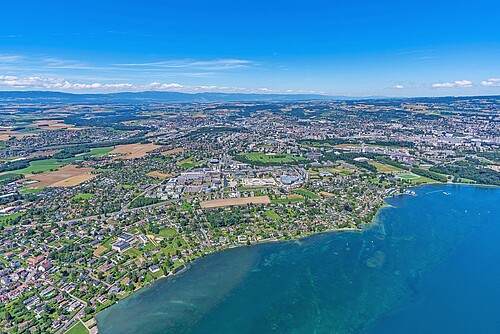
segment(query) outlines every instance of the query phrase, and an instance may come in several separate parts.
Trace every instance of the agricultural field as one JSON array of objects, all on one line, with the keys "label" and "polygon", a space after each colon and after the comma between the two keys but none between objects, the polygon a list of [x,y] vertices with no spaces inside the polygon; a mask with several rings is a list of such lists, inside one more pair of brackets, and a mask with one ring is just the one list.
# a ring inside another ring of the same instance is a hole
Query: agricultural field
[{"label": "agricultural field", "polygon": [[0,128],[0,141],[7,141],[12,137],[17,138],[15,139],[20,139],[24,137],[31,136],[37,136],[37,132],[40,132],[33,129],[29,129],[29,128],[21,130],[13,130],[9,128]]},{"label": "agricultural field", "polygon": [[166,174],[159,171],[153,171],[148,173],[145,175],[155,178],[162,179],[166,179],[170,177],[171,176],[170,174]]},{"label": "agricultural field", "polygon": [[7,172],[5,173],[0,174],[0,183],[1,181],[5,181],[9,180],[9,181],[14,177],[17,175],[10,173]]},{"label": "agricultural field", "polygon": [[74,186],[84,182],[96,176],[96,174],[91,174],[92,168],[79,168],[75,165],[69,165],[62,167],[55,171],[48,172],[42,173],[25,175],[27,179],[38,181],[39,182],[31,184],[28,186],[32,188],[37,187],[43,187],[47,186],[54,187],[65,187]]},{"label": "agricultural field", "polygon": [[230,206],[239,205],[244,205],[252,203],[253,204],[267,204],[271,203],[271,202],[268,196],[259,196],[255,197],[233,198],[204,201],[199,204],[203,208],[210,208]]},{"label": "agricultural field", "polygon": [[174,149],[168,150],[161,153],[162,155],[167,156],[172,155],[177,153],[181,153],[185,151],[184,150],[183,148],[176,148]]},{"label": "agricultural field", "polygon": [[52,170],[53,171],[61,167],[65,164],[65,160],[50,159],[31,161],[30,166],[22,169],[11,171],[9,173],[19,174],[28,175],[26,174],[40,173],[47,172]]},{"label": "agricultural field", "polygon": [[113,150],[108,153],[111,155],[118,155],[117,159],[133,159],[145,157],[148,153],[152,151],[161,147],[161,146],[154,144],[148,143],[150,144],[143,144],[137,143],[139,144],[134,144],[120,145],[116,146]]},{"label": "agricultural field", "polygon": [[85,153],[81,156],[85,157],[88,156],[93,157],[97,157],[97,158],[105,156],[111,152],[112,150],[113,152],[113,148],[109,147],[106,147],[102,148],[94,148],[89,151],[91,152]]},{"label": "agricultural field", "polygon": [[44,130],[59,130],[63,129],[74,130],[80,130],[83,128],[77,128],[73,125],[64,123],[64,120],[57,120],[51,119],[53,120],[40,120],[36,121],[31,125],[37,129]]}]

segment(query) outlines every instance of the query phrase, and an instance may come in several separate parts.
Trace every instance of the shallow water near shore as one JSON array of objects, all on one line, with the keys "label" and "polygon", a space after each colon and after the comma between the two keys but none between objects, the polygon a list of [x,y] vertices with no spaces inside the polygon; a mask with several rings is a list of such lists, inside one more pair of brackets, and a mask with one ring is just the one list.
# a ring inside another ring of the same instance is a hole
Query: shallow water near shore
[{"label": "shallow water near shore", "polygon": [[391,206],[383,208],[377,216],[375,223],[358,232],[335,232],[316,235],[295,241],[272,243],[237,248],[210,255],[195,262],[190,269],[172,279],[162,279],[114,305],[97,316],[99,331],[104,334],[131,333],[157,334],[172,333],[360,333],[376,334],[401,332],[406,333],[498,333],[500,329],[500,230],[500,188],[457,185],[432,185],[415,189],[418,196],[398,196],[387,201]]}]

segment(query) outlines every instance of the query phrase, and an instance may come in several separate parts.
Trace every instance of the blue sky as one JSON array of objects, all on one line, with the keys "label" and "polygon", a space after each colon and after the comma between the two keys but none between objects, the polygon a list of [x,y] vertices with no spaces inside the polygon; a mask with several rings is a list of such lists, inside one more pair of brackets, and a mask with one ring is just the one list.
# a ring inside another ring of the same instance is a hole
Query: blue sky
[{"label": "blue sky", "polygon": [[397,0],[263,1],[259,0],[247,1],[161,1],[49,0],[41,1],[5,0],[0,2],[0,90],[54,90],[76,92],[101,92],[155,90],[196,92],[204,91],[267,92],[312,92],[336,95],[367,96],[419,96],[500,94],[500,0],[429,0],[407,1]]}]

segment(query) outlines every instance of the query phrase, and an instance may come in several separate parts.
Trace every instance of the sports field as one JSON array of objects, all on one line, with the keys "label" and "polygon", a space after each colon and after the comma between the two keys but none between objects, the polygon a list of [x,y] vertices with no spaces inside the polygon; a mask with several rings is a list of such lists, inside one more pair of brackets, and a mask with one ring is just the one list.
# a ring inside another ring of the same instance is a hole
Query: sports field
[{"label": "sports field", "polygon": [[421,177],[419,176],[414,174],[408,173],[405,173],[401,174],[397,174],[397,177],[405,180],[413,180]]}]

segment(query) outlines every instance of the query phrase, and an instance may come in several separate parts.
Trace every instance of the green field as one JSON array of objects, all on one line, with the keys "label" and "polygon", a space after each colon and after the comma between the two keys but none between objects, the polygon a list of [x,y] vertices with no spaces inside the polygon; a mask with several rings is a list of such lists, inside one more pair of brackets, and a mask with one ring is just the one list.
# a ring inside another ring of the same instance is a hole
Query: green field
[{"label": "green field", "polygon": [[280,216],[273,210],[267,210],[266,212],[265,210],[265,215],[274,220],[279,220],[280,218]]},{"label": "green field", "polygon": [[9,214],[11,215],[0,216],[0,225],[7,223],[10,219],[14,219],[19,217],[22,216],[22,213],[18,212],[17,213]]},{"label": "green field", "polygon": [[384,173],[400,172],[404,171],[403,169],[390,165],[373,161],[370,161],[369,163],[377,168],[377,171]]},{"label": "green field", "polygon": [[291,154],[268,154],[260,152],[254,152],[245,154],[244,155],[247,159],[255,162],[270,163],[287,163],[299,161],[304,161],[304,158],[299,156],[295,156]]},{"label": "green field", "polygon": [[35,194],[40,192],[45,189],[44,187],[34,188],[29,187],[25,186],[20,189],[20,193],[25,194],[23,193],[28,193]]},{"label": "green field", "polygon": [[414,179],[411,180],[411,183],[415,185],[418,185],[426,183],[435,183],[439,181],[437,181],[426,177],[420,176],[418,178]]},{"label": "green field", "polygon": [[76,195],[72,198],[75,200],[87,200],[93,197],[93,194],[87,193],[83,193]]},{"label": "green field", "polygon": [[164,238],[170,238],[174,237],[177,233],[177,231],[175,229],[171,228],[167,228],[159,231],[158,235]]},{"label": "green field", "polygon": [[33,161],[31,162],[29,167],[9,172],[11,173],[18,174],[23,174],[23,175],[35,173],[46,172],[51,170],[55,170],[63,166],[64,164],[64,160],[50,159],[45,159],[47,160],[43,160]]},{"label": "green field", "polygon": [[294,193],[298,194],[306,198],[313,199],[319,198],[320,196],[308,190],[304,189],[295,189],[297,190],[293,190],[293,194]]},{"label": "green field", "polygon": [[182,206],[184,211],[192,211],[193,209],[192,205],[186,201],[183,201]]},{"label": "green field", "polygon": [[12,173],[6,173],[4,174],[0,174],[0,181],[8,180],[15,175]]},{"label": "green field", "polygon": [[276,204],[283,204],[294,203],[301,202],[305,201],[305,198],[299,197],[301,198],[295,198],[279,199],[275,199],[271,200],[271,203]]},{"label": "green field", "polygon": [[183,168],[188,169],[190,169],[196,166],[196,164],[191,158],[187,158],[189,159],[186,159],[177,163],[177,164]]},{"label": "green field", "polygon": [[66,334],[88,334],[89,332],[82,322],[78,320],[76,324],[69,328],[65,333]]},{"label": "green field", "polygon": [[419,178],[420,178],[420,176],[413,174],[409,173],[405,173],[403,174],[397,174],[397,177],[402,179],[405,180],[413,180]]},{"label": "green field", "polygon": [[82,157],[71,157],[73,158],[61,159],[56,159],[52,158],[48,159],[32,161],[29,167],[17,170],[11,171],[8,173],[27,175],[27,174],[47,172],[47,171],[56,170],[61,167],[65,166],[65,165],[73,163],[78,160],[82,160]]},{"label": "green field", "polygon": [[83,156],[100,157],[102,157],[106,155],[114,149],[111,147],[105,147],[103,148],[94,148],[90,150],[90,152],[84,154]]}]

